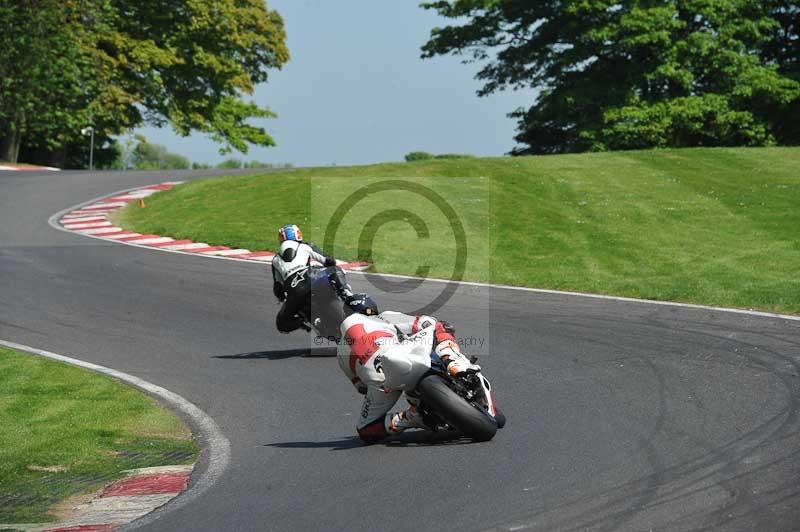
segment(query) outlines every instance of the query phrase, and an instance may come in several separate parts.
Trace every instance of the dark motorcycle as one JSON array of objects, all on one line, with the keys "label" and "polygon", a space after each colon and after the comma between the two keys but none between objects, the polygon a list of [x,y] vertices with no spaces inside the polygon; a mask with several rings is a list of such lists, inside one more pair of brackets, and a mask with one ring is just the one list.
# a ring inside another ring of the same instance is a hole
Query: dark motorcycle
[{"label": "dark motorcycle", "polygon": [[348,314],[348,308],[337,295],[329,280],[330,272],[326,268],[319,266],[310,266],[305,274],[310,285],[310,297],[307,303],[298,313],[307,329],[314,332],[318,336],[337,343],[341,337],[340,326]]}]

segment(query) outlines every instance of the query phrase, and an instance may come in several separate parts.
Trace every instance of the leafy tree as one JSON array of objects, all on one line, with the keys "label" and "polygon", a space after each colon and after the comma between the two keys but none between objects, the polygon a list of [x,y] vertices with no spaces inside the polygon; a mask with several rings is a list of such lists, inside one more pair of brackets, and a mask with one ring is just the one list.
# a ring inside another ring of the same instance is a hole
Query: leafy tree
[{"label": "leafy tree", "polygon": [[268,69],[281,67],[288,59],[282,19],[261,0],[21,0],[0,6],[0,157],[15,159],[22,144],[47,148],[53,157],[69,158],[63,152],[79,142],[79,128],[93,124],[100,145],[109,137],[146,122],[160,126],[169,124],[182,135],[197,130],[224,144],[223,151],[247,151],[249,144],[272,146],[274,141],[263,128],[250,124],[249,119],[274,116],[271,111],[245,99],[257,83],[266,82]]},{"label": "leafy tree", "polygon": [[[777,65],[779,73],[800,83],[800,2],[787,0],[765,0],[764,7],[767,11],[768,16],[778,22],[772,29],[769,39],[764,48],[765,58],[772,64]],[[780,107],[767,110],[777,125],[777,134],[779,142],[789,144],[800,144],[800,101],[796,100],[787,107]]]},{"label": "leafy tree", "polygon": [[421,161],[435,159],[455,159],[474,158],[474,155],[453,153],[433,154],[422,151],[415,151],[407,154],[404,156],[406,162]]},{"label": "leafy tree", "polygon": [[229,158],[215,166],[220,169],[239,169],[243,167],[243,163],[241,160],[234,158]]},{"label": "leafy tree", "polygon": [[127,170],[135,167],[135,152],[137,144],[134,143],[148,142],[142,134],[137,134],[132,137],[125,138],[118,142],[118,155],[111,166],[113,169],[120,170]]},{"label": "leafy tree", "polygon": [[116,158],[107,165],[99,165],[121,170],[126,170],[187,169],[195,167],[185,157],[169,152],[164,146],[149,142],[143,135],[137,134],[132,138],[128,137],[115,145]]},{"label": "leafy tree", "polygon": [[171,153],[162,145],[147,142],[147,140],[140,136],[139,142],[133,150],[133,168],[141,170],[166,169],[189,169],[191,166],[189,161],[184,157],[177,154]]},{"label": "leafy tree", "polygon": [[722,145],[759,145],[800,140],[784,129],[781,113],[799,103],[800,85],[789,73],[784,66],[791,53],[774,50],[767,53],[786,22],[778,19],[782,7],[791,11],[784,17],[797,27],[796,2],[762,2],[754,0],[554,0],[531,2],[524,0],[452,0],[426,3],[422,6],[463,23],[434,29],[423,49],[424,58],[442,54],[467,54],[467,60],[485,63],[476,76],[485,83],[479,94],[484,95],[503,89],[537,88],[541,91],[530,108],[511,113],[518,119],[517,154],[673,146]]},{"label": "leafy tree", "polygon": [[251,160],[243,163],[243,168],[258,168],[281,169],[288,169],[293,167],[293,164],[289,163],[269,163],[256,160]]},{"label": "leafy tree", "polygon": [[448,153],[440,154],[435,155],[435,159],[466,159],[475,158],[475,156],[470,154]]},{"label": "leafy tree", "polygon": [[407,154],[404,156],[406,162],[410,162],[426,160],[433,159],[434,155],[430,153],[422,151],[415,151]]},{"label": "leafy tree", "polygon": [[81,48],[83,42],[90,40],[86,30],[78,21],[79,11],[73,2],[21,0],[17,2],[0,4],[0,159],[16,162],[24,142],[33,151],[54,150],[79,139],[81,127],[86,125],[92,98],[86,88],[92,84],[89,74],[91,62]]}]

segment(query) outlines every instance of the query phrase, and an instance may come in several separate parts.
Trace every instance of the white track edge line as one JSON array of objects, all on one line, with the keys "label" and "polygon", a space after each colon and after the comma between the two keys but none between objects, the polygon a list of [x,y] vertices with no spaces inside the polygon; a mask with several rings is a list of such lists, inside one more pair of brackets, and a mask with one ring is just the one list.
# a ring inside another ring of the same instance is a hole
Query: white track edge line
[{"label": "white track edge line", "polygon": [[452,283],[460,285],[480,287],[554,295],[579,297],[615,301],[696,309],[748,315],[760,317],[776,318],[794,321],[800,321],[800,316],[790,315],[743,309],[710,306],[697,304],[675,302],[633,298],[629,297],[587,293],[572,291],[564,291],[549,289],[522,287],[510,285],[495,284],[465,281],[453,281],[435,278],[423,278],[405,275],[368,272],[349,270],[347,274],[353,273],[368,276],[379,276],[392,278],[421,280],[445,284]]},{"label": "white track edge line", "polygon": [[[103,366],[28,346],[0,339],[0,346],[25,352],[87,369],[116,379],[146,392],[161,399],[189,419],[195,430],[200,434],[207,451],[206,466],[195,483],[163,506],[129,523],[122,525],[122,527],[132,526],[136,527],[153,521],[161,515],[163,509],[170,511],[186,505],[201,495],[213,485],[227,468],[231,457],[230,443],[213,419],[198,407],[183,397],[164,388],[129,374]],[[201,447],[201,459],[204,451]]]},{"label": "white track edge line", "polygon": [[[789,315],[759,311],[685,303],[632,298],[628,297],[586,293],[575,291],[565,291],[466,281],[455,281],[433,278],[421,278],[407,275],[378,273],[355,270],[346,270],[347,275],[351,273],[367,276],[380,276],[401,279],[409,279],[422,280],[439,283],[453,283],[466,286],[485,287],[513,291],[517,291],[615,301],[714,311],[769,318],[774,318],[800,322],[800,316]],[[116,195],[126,193],[153,185],[144,185],[119,191],[99,197],[63,210],[51,216],[48,220],[49,225],[61,231],[107,242],[116,242],[122,244],[170,253],[198,256],[219,260],[227,260],[240,263],[245,262],[264,265],[264,262],[252,259],[240,259],[223,256],[189,253],[178,250],[163,249],[121,241],[116,241],[91,235],[80,234],[61,227],[57,222],[64,215],[85,205]]]}]

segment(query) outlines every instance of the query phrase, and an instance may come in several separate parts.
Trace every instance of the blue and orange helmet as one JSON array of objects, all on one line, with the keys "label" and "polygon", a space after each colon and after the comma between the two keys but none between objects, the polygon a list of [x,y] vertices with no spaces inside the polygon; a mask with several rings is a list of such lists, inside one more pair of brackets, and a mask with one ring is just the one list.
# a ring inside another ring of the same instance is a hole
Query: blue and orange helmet
[{"label": "blue and orange helmet", "polygon": [[289,240],[293,241],[302,242],[303,240],[302,232],[298,226],[293,224],[288,224],[278,230],[279,243]]}]

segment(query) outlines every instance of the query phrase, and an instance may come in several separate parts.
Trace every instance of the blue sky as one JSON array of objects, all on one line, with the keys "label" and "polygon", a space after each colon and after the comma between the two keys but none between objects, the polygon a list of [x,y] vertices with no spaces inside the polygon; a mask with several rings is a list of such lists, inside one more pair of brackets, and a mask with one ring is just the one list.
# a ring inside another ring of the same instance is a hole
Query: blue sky
[{"label": "blue sky", "polygon": [[[475,96],[480,83],[473,78],[479,66],[462,64],[457,56],[420,60],[420,47],[428,39],[431,28],[447,24],[434,13],[420,8],[417,1],[377,0],[270,0],[267,5],[284,16],[291,61],[280,71],[273,71],[269,82],[258,86],[254,98],[259,105],[266,105],[278,114],[278,118],[260,122],[276,140],[278,146],[273,148],[252,147],[247,155],[233,154],[237,158],[300,165],[358,164],[401,160],[405,153],[416,150],[494,155],[504,154],[514,146],[515,121],[506,117],[507,113],[520,106],[529,107],[534,97],[533,91],[506,92],[482,98]],[[203,135],[196,134],[184,139],[168,129],[143,128],[137,131],[153,141],[196,162],[216,163],[228,157],[219,155],[219,146]]]}]

